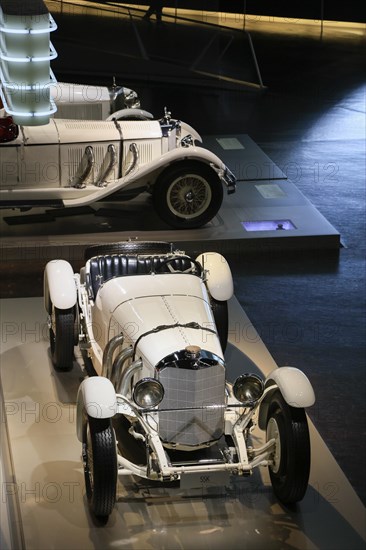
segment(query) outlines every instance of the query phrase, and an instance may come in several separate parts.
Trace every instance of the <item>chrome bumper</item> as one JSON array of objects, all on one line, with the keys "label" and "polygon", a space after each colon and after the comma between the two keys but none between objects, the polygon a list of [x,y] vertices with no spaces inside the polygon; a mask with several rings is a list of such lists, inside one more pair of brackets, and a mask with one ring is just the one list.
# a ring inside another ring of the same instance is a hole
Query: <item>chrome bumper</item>
[{"label": "chrome bumper", "polygon": [[236,190],[236,177],[227,166],[224,166],[224,168],[220,168],[216,165],[212,163],[211,162],[211,166],[217,173],[222,182],[224,183],[227,188],[227,193],[229,194],[233,194]]}]

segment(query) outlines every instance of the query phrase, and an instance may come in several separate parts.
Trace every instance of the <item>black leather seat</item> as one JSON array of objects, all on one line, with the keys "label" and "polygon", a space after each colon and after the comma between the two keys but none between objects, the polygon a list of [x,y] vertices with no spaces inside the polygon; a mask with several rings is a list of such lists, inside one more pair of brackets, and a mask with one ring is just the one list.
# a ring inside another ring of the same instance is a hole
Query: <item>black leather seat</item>
[{"label": "black leather seat", "polygon": [[[101,285],[107,281],[113,278],[132,275],[149,274],[153,272],[164,273],[171,273],[171,271],[186,271],[194,266],[188,256],[182,256],[172,257],[169,263],[163,263],[167,261],[167,256],[142,256],[134,255],[114,254],[94,257],[90,259],[90,268],[88,280],[88,284],[91,296],[94,300]],[[196,275],[201,275],[197,271]]]}]

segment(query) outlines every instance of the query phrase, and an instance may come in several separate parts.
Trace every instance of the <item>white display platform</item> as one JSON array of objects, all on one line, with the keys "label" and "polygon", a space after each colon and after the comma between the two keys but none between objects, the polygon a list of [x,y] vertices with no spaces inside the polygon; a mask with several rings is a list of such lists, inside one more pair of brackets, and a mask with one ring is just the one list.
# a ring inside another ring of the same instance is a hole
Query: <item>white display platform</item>
[{"label": "white display platform", "polygon": [[[24,250],[34,249],[36,257],[40,248],[45,251],[43,257],[55,258],[52,246],[58,250],[64,245],[63,253],[68,252],[67,248],[103,242],[112,242],[134,238],[142,240],[166,240],[181,244],[186,251],[202,251],[202,246],[223,253],[234,253],[248,251],[322,249],[340,249],[340,236],[337,231],[248,135],[228,135],[224,136],[205,136],[203,144],[220,156],[234,172],[238,178],[236,194],[227,195],[225,190],[223,205],[215,218],[202,228],[191,230],[175,230],[165,224],[155,212],[149,195],[143,194],[129,202],[100,202],[84,208],[43,209],[37,208],[22,214],[18,211],[2,210],[0,220],[0,231],[2,238],[3,251],[7,259],[21,259],[29,256]],[[50,248],[50,255],[45,254]]]},{"label": "white display platform", "polygon": [[[2,336],[1,373],[15,478],[13,482],[2,485],[1,516],[5,531],[6,515],[3,508],[12,503],[14,494],[18,497],[26,550],[74,550],[127,548],[135,550],[156,549],[180,550],[221,549],[313,549],[365,549],[365,509],[311,422],[312,463],[309,488],[304,500],[294,509],[283,508],[273,496],[266,468],[258,470],[249,478],[244,478],[228,487],[186,493],[177,488],[166,488],[157,483],[139,482],[136,478],[124,477],[118,488],[118,502],[106,526],[96,525],[89,514],[85,499],[84,481],[81,464],[81,446],[75,435],[75,405],[77,390],[83,374],[77,361],[70,373],[56,373],[51,364],[46,317],[41,298],[0,300]],[[230,338],[227,352],[228,378],[233,380],[239,373],[260,371],[265,375],[277,366],[235,298],[230,303]],[[321,402],[314,405],[321,414]],[[262,438],[259,430],[254,437]]]}]

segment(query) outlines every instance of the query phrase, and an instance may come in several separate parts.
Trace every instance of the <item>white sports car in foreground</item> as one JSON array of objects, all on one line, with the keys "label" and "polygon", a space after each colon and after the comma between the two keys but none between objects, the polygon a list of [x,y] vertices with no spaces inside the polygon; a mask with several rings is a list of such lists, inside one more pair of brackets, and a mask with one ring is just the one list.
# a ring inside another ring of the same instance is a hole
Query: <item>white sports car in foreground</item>
[{"label": "white sports car in foreground", "polygon": [[[225,259],[217,253],[203,253],[194,259],[164,242],[134,242],[89,247],[86,251],[86,264],[77,275],[66,260],[53,260],[45,268],[44,287],[45,306],[48,313],[52,361],[57,370],[69,370],[73,364],[74,346],[80,345],[88,377],[80,384],[77,400],[77,434],[81,443],[88,503],[94,516],[107,518],[112,511],[116,497],[117,475],[133,475],[162,482],[178,481],[183,488],[228,484],[230,476],[247,476],[258,466],[268,467],[275,495],[284,503],[293,503],[302,499],[307,488],[310,464],[310,445],[305,408],[314,404],[314,392],[306,375],[291,366],[275,369],[264,381],[256,374],[244,373],[231,383],[227,380],[224,354],[228,332],[227,303],[233,293],[233,283],[230,269]],[[266,442],[257,448],[250,437],[256,424],[266,432]]]},{"label": "white sports car in foreground", "polygon": [[201,140],[199,134],[189,125],[171,118],[170,113],[166,112],[161,120],[120,120],[120,112],[112,114],[108,120],[93,120],[51,119],[48,124],[41,126],[19,126],[3,111],[3,117],[0,113],[0,208],[54,207],[58,208],[88,205],[107,198],[128,200],[144,192],[150,193],[155,210],[168,225],[177,228],[196,228],[205,225],[217,214],[223,199],[223,183],[230,194],[235,191],[235,176],[214,153],[197,145]]}]

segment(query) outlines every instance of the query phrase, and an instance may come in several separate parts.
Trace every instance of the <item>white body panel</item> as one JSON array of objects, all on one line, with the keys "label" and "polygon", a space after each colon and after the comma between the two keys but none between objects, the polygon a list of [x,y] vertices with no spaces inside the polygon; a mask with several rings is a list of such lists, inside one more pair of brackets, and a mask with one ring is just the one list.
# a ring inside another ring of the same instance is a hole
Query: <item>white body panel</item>
[{"label": "white body panel", "polygon": [[[140,275],[135,277],[123,277],[109,280],[99,289],[93,311],[93,317],[98,320],[98,328],[103,334],[102,338],[108,340],[123,330],[129,335],[129,343],[135,344],[136,340],[143,334],[162,325],[186,324],[194,321],[206,329],[216,329],[204,283],[196,276],[187,274]],[[196,345],[223,358],[222,351],[217,336],[210,331],[191,328],[176,328],[172,327],[143,337],[138,344],[137,355],[142,357],[145,365],[155,366],[162,358],[178,350],[184,349],[190,345]]]},{"label": "white body panel", "polygon": [[[118,119],[126,117],[140,117],[154,118],[151,114],[146,111],[139,110],[140,104],[136,92],[125,87],[109,88],[102,86],[58,82],[51,86],[51,97],[57,105],[57,111],[54,116],[57,118],[61,118],[85,120],[107,120],[111,115]],[[124,102],[126,107],[119,111],[111,113],[121,107]],[[117,97],[119,101],[116,102]]]},{"label": "white body panel", "polygon": [[161,126],[157,120],[151,121],[125,121],[121,120],[119,124],[121,131],[123,140],[128,140],[132,141],[141,140],[157,139],[161,139],[162,135]]},{"label": "white body panel", "polygon": [[[173,134],[168,138],[163,137],[159,121],[87,121],[57,119],[42,127],[21,127],[18,137],[10,143],[0,144],[1,164],[0,197],[1,201],[36,201],[59,200],[66,207],[88,205],[120,190],[148,184],[153,185],[159,174],[164,168],[175,162],[193,160],[215,166],[217,171],[224,171],[225,166],[215,154],[201,147],[180,147],[176,145],[166,148],[166,144],[172,142]],[[74,186],[75,175],[82,172],[85,162],[86,147],[91,147],[95,158],[93,168],[82,186]],[[103,185],[99,186],[98,179],[108,164],[110,157],[108,150],[109,145],[115,147],[116,163]],[[137,158],[134,164],[133,152],[129,149],[132,143],[137,145]],[[119,165],[122,156],[122,166]],[[123,147],[122,155],[119,150]],[[3,149],[7,154],[3,156]]]},{"label": "white body panel", "polygon": [[51,303],[57,308],[63,310],[72,308],[77,303],[77,292],[74,273],[71,265],[67,261],[59,259],[61,260],[53,260],[47,263],[45,270],[44,285],[44,291],[45,307],[48,313],[51,314]]}]

